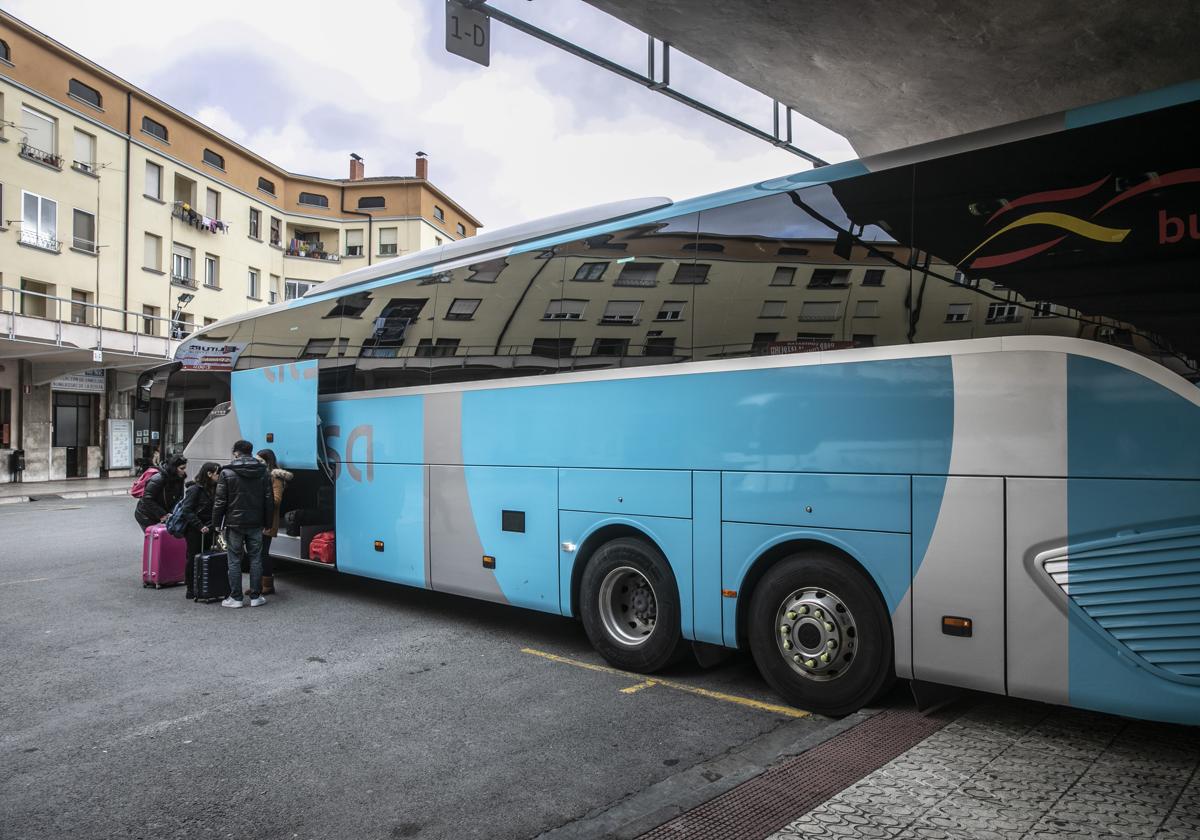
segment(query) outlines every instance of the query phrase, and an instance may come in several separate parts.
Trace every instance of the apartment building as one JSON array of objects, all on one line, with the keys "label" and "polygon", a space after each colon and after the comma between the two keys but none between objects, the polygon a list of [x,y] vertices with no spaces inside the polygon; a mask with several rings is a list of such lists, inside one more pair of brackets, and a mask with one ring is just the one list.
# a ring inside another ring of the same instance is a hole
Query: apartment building
[{"label": "apartment building", "polygon": [[[419,153],[411,176],[366,177],[365,161],[352,154],[346,179],[319,178],[286,171],[0,10],[0,481],[114,475],[128,471],[122,420],[129,419],[136,374],[171,357],[179,338],[220,318],[293,297],[348,270],[476,234],[480,221],[429,181],[428,159]],[[14,472],[13,451],[24,451],[24,470]]]}]

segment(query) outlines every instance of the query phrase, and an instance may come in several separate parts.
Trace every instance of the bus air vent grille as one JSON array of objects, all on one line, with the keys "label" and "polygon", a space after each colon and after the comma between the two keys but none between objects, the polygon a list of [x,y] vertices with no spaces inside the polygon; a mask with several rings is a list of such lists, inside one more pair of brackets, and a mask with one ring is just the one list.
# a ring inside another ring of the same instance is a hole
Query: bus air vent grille
[{"label": "bus air vent grille", "polygon": [[1120,535],[1110,539],[1044,552],[1035,559],[1044,574],[1112,641],[1167,676],[1200,682],[1200,528],[1182,528]]}]

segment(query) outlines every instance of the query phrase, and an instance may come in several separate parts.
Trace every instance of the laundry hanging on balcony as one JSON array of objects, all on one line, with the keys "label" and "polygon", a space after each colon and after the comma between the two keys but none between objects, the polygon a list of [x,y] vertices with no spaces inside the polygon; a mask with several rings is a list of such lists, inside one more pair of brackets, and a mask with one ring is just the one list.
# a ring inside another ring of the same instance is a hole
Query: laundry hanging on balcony
[{"label": "laundry hanging on balcony", "polygon": [[201,230],[206,230],[212,233],[220,232],[228,234],[230,226],[223,221],[205,216],[197,212],[187,203],[182,203],[177,206],[175,215],[183,222]]}]

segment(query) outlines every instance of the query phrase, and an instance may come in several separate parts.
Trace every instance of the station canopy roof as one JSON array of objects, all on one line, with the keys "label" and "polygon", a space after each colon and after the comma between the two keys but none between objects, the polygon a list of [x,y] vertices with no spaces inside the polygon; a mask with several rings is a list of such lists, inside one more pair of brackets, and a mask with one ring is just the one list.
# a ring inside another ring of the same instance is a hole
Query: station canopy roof
[{"label": "station canopy roof", "polygon": [[869,155],[1152,90],[1200,77],[1200,4],[1192,0],[1152,0],[1140,4],[1116,0],[1017,0],[1004,3],[971,3],[940,0],[865,0],[845,3],[792,0],[587,0],[590,4],[663,41],[846,137],[861,156]]}]

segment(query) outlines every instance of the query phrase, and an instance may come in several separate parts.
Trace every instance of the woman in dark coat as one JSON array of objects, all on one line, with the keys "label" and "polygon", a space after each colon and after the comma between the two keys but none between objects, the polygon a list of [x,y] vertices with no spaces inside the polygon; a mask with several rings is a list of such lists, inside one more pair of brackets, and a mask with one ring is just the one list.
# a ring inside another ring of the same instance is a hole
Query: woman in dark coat
[{"label": "woman in dark coat", "polygon": [[187,556],[185,572],[186,596],[189,600],[195,597],[193,589],[195,557],[207,548],[211,549],[211,538],[205,539],[212,530],[211,522],[216,484],[220,466],[213,462],[207,462],[202,465],[195,481],[188,483],[183,499],[182,515],[186,524],[185,537],[187,544]]},{"label": "woman in dark coat", "polygon": [[293,473],[279,468],[275,453],[270,449],[262,449],[255,456],[265,464],[271,477],[273,497],[275,502],[273,520],[264,530],[262,554],[263,566],[263,594],[273,594],[275,590],[273,584],[273,563],[269,551],[272,539],[278,535],[281,517],[280,512],[283,495],[287,485],[293,478]]},{"label": "woman in dark coat", "polygon": [[135,509],[135,519],[144,530],[155,524],[164,523],[178,501],[183,498],[187,461],[182,455],[176,455],[169,460],[166,466],[160,467],[158,473],[149,479]]}]

